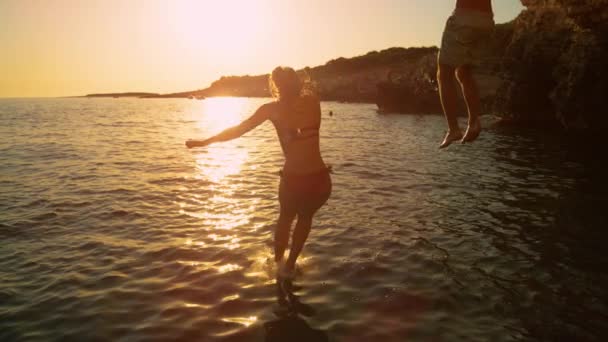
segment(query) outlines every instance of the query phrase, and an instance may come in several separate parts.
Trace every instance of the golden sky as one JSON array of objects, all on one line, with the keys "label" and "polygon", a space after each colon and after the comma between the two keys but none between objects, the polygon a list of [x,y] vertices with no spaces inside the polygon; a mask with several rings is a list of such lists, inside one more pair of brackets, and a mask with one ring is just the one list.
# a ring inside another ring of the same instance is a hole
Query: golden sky
[{"label": "golden sky", "polygon": [[[163,0],[0,0],[0,97],[70,96],[89,93],[130,91],[173,92],[206,88],[209,83],[223,75],[260,74],[269,72],[275,65],[289,65],[297,68],[319,65],[339,56],[349,57],[394,46],[423,46],[438,45],[446,18],[453,9],[454,1],[446,0]],[[510,20],[522,9],[519,1],[494,0],[497,23]]]}]

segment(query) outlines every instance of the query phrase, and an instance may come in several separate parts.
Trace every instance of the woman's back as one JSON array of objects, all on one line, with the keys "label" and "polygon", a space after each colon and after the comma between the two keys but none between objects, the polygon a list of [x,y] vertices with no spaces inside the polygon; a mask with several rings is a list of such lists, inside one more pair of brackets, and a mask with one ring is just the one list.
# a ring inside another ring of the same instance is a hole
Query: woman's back
[{"label": "woman's back", "polygon": [[327,167],[326,166],[321,156],[319,142],[319,131],[321,124],[321,116],[320,103],[316,96],[308,95],[304,96],[299,96],[289,100],[282,100],[275,103],[276,109],[274,114],[271,119],[278,134],[285,157],[284,172],[288,173],[303,174],[318,171]]}]

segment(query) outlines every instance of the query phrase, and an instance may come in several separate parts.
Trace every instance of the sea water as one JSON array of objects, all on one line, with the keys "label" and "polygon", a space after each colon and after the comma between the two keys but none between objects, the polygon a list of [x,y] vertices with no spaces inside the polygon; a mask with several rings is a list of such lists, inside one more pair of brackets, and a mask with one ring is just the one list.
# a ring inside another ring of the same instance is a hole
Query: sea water
[{"label": "sea water", "polygon": [[377,115],[375,105],[322,102],[321,148],[326,162],[333,165],[333,195],[317,215],[298,266],[298,274],[291,292],[304,309],[287,317],[277,287],[272,256],[273,231],[278,211],[277,190],[283,158],[272,124],[267,123],[235,141],[189,150],[183,145],[187,138],[204,138],[242,120],[268,99],[214,98],[203,100],[169,99],[99,99],[73,98],[69,99],[0,99],[0,336],[1,341],[74,340],[134,341],[147,340],[250,341],[275,340],[293,333],[313,340],[350,341],[456,341],[595,340],[606,334],[608,278],[605,241],[608,234],[606,168],[588,149],[573,146],[559,136],[532,129],[486,129],[474,144],[437,150],[446,128],[442,116]]}]

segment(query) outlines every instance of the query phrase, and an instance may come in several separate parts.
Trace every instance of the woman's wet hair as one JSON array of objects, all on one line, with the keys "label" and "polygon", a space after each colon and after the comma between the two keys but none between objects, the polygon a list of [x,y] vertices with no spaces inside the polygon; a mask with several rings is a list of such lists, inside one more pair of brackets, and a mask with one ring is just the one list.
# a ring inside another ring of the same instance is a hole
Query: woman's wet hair
[{"label": "woman's wet hair", "polygon": [[272,96],[278,99],[279,101],[292,99],[302,95],[305,93],[312,92],[312,86],[308,83],[312,83],[309,81],[303,81],[295,70],[290,67],[283,67],[279,66],[274,69],[271,74],[269,80],[269,86]]}]

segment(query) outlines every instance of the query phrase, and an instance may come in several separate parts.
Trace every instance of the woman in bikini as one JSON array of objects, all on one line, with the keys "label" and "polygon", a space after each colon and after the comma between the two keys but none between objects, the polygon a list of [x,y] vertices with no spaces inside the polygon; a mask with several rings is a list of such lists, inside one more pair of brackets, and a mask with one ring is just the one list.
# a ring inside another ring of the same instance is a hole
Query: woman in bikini
[{"label": "woman in bikini", "polygon": [[[321,156],[319,142],[319,131],[321,120],[320,102],[314,93],[305,87],[303,82],[292,68],[278,67],[273,70],[269,80],[271,92],[276,101],[264,104],[257,109],[253,115],[239,124],[205,140],[189,140],[185,143],[188,148],[204,146],[214,143],[228,141],[239,137],[268,120],[272,122],[276,130],[285,158],[279,189],[280,212],[274,238],[274,251],[280,277],[291,279],[294,275],[296,261],[310,232],[313,217],[317,210],[325,204],[331,193],[332,186],[329,171]],[[283,262],[284,255],[289,239],[292,223],[297,216],[297,221],[292,236],[291,246],[288,258]]]}]

